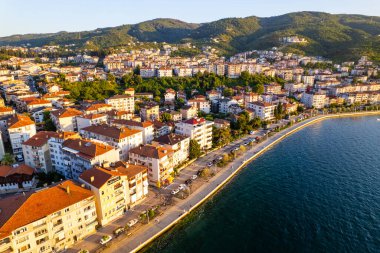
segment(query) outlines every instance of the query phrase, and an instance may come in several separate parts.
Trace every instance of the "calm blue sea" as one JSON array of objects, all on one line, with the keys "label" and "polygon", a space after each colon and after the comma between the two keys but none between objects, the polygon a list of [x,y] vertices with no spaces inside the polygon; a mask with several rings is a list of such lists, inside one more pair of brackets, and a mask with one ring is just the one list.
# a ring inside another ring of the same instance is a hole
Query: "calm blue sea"
[{"label": "calm blue sea", "polygon": [[356,117],[354,118],[332,119],[321,122],[306,128],[294,134],[254,161],[220,192],[177,226],[144,251],[151,252],[208,252],[334,252],[380,252],[380,121],[375,117]]}]

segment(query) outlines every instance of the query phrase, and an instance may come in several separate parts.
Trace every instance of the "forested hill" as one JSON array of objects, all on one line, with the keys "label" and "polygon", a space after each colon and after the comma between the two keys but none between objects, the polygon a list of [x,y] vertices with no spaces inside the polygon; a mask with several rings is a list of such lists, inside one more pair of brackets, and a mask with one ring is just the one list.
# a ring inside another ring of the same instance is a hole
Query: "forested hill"
[{"label": "forested hill", "polygon": [[[380,17],[374,17],[359,15],[337,15],[315,12],[298,12],[267,18],[252,17],[240,18],[228,18],[208,23],[194,24],[172,19],[157,19],[133,25],[126,25],[110,28],[102,28],[91,31],[77,32],[63,32],[48,34],[38,34],[16,35],[0,38],[0,45],[19,45],[29,43],[33,46],[40,46],[48,44],[69,44],[74,43],[79,46],[91,49],[99,49],[127,45],[131,42],[160,42],[177,43],[190,42],[198,46],[209,45],[218,49],[225,54],[230,54],[246,50],[257,49],[268,49],[275,46],[285,50],[311,55],[319,55],[338,60],[357,59],[360,55],[365,54],[380,62]],[[280,39],[287,36],[297,36],[307,41],[307,43],[296,43],[292,44],[281,42]]]}]

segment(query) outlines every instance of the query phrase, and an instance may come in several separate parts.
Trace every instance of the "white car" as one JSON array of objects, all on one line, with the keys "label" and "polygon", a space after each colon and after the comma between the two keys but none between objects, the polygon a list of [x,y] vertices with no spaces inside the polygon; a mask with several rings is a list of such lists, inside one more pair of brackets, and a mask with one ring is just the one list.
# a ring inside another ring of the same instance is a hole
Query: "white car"
[{"label": "white car", "polygon": [[206,165],[209,167],[213,166],[213,164],[214,163],[210,162]]},{"label": "white car", "polygon": [[182,191],[183,190],[187,188],[186,184],[180,184],[179,189],[180,187]]},{"label": "white car", "polygon": [[174,195],[178,193],[180,191],[177,189],[175,189],[171,191],[171,194]]},{"label": "white car", "polygon": [[138,219],[132,219],[134,220],[130,220],[127,224],[130,228],[131,227],[135,225],[138,221]]},{"label": "white car", "polygon": [[108,235],[106,235],[101,238],[100,243],[102,245],[104,245],[112,240],[112,236]]},{"label": "white car", "polygon": [[256,133],[255,131],[250,131],[250,135],[252,135]]},{"label": "white car", "polygon": [[196,175],[194,175],[190,178],[193,180],[197,179],[198,176]]}]

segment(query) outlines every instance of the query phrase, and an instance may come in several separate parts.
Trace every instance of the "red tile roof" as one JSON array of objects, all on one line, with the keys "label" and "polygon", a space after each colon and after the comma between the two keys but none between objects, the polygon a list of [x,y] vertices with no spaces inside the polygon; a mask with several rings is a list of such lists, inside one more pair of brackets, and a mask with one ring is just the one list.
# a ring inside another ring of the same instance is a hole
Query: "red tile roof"
[{"label": "red tile roof", "polygon": [[91,159],[97,156],[102,155],[114,149],[114,148],[108,145],[88,140],[80,139],[68,139],[63,142],[63,147],[65,147],[78,151],[78,155],[86,159]]},{"label": "red tile roof", "polygon": [[9,118],[8,121],[7,126],[8,124],[8,129],[18,128],[30,125],[34,125],[35,123],[27,116],[22,115],[18,114],[16,114]]},{"label": "red tile roof", "polygon": [[46,144],[50,138],[55,137],[53,138],[57,138],[59,137],[59,133],[50,131],[41,131],[36,134],[23,143],[23,145],[38,147],[40,147]]},{"label": "red tile roof", "polygon": [[74,204],[93,196],[92,192],[76,184],[72,181],[69,180],[42,190],[38,190],[24,194],[13,195],[13,196],[0,199],[0,238],[10,235],[12,231],[46,217],[47,216]]}]

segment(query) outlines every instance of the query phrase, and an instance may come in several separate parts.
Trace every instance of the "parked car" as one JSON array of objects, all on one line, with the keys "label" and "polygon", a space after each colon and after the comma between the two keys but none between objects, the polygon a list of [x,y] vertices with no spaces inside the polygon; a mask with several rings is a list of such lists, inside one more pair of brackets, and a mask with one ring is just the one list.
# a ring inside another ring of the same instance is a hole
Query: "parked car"
[{"label": "parked car", "polygon": [[179,189],[175,189],[171,191],[171,194],[174,195],[178,193],[179,191]]},{"label": "parked car", "polygon": [[125,230],[125,228],[123,227],[119,227],[117,228],[113,231],[114,235],[118,236],[118,235],[122,234]]},{"label": "parked car", "polygon": [[18,162],[23,162],[24,160],[24,159],[23,155],[19,154],[15,156],[15,160]]},{"label": "parked car", "polygon": [[256,133],[255,131],[250,131],[250,135],[252,135]]},{"label": "parked car", "polygon": [[198,176],[196,175],[194,175],[190,178],[193,180],[197,179]]},{"label": "parked car", "polygon": [[204,169],[199,169],[197,173],[197,176],[200,176],[202,173]]},{"label": "parked car", "polygon": [[136,223],[137,225],[138,219],[132,219],[134,220],[130,220],[127,224],[130,228],[131,227],[135,225]]},{"label": "parked car", "polygon": [[192,184],[192,179],[187,179],[185,182],[186,185],[188,186]]},{"label": "parked car", "polygon": [[180,184],[179,188],[182,190],[186,189],[187,188],[186,184]]},{"label": "parked car", "polygon": [[213,164],[214,163],[210,162],[206,165],[209,167],[213,166]]},{"label": "parked car", "polygon": [[89,253],[89,251],[85,249],[82,249],[77,252],[79,253]]},{"label": "parked car", "polygon": [[102,237],[100,241],[101,246],[102,245],[105,245],[106,244],[112,240],[112,236],[108,235],[106,235]]}]

